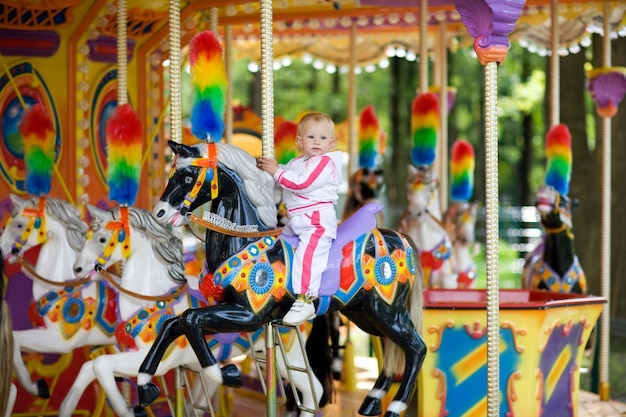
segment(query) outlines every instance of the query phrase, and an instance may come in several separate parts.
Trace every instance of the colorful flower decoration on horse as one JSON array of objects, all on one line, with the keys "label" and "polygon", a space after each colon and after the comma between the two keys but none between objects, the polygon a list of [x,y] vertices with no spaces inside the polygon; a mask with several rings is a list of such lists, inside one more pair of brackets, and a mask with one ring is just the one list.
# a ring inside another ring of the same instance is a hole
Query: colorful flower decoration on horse
[{"label": "colorful flower decoration on horse", "polygon": [[358,141],[359,165],[361,168],[374,169],[377,164],[381,149],[381,133],[378,119],[375,113],[373,106],[369,105],[362,110],[359,118]]},{"label": "colorful flower decoration on horse", "polygon": [[281,123],[276,130],[274,138],[274,145],[276,160],[279,164],[286,164],[297,156],[298,152],[295,146],[297,133],[297,123],[288,120]]},{"label": "colorful flower decoration on horse", "polygon": [[411,151],[411,159],[413,164],[417,166],[424,165],[430,166],[434,163],[439,125],[439,102],[437,96],[433,93],[428,92],[418,95],[413,101],[411,123],[413,142],[413,147]]},{"label": "colorful flower decoration on horse", "polygon": [[191,82],[194,90],[194,102],[191,117],[191,130],[196,137],[206,142],[220,142],[224,129],[223,117],[226,104],[226,91],[228,83],[222,55],[222,48],[218,40],[211,31],[203,31],[194,36],[190,43]]},{"label": "colorful flower decoration on horse", "polygon": [[21,134],[24,148],[24,158],[26,170],[26,180],[25,184],[27,192],[40,197],[46,195],[50,192],[52,174],[56,157],[55,134],[53,122],[43,106],[38,103],[31,106],[24,115],[19,129]]},{"label": "colorful flower decoration on horse", "polygon": [[547,170],[546,175],[546,184],[553,186],[563,197],[569,194],[569,184],[571,175],[572,165],[571,135],[566,125],[562,124],[557,124],[550,129],[547,136],[546,141]]},{"label": "colorful flower decoration on horse", "polygon": [[475,160],[474,149],[470,143],[462,139],[457,141],[453,144],[452,151],[452,155],[450,164],[451,182],[451,201],[469,201],[473,195],[474,176]]}]

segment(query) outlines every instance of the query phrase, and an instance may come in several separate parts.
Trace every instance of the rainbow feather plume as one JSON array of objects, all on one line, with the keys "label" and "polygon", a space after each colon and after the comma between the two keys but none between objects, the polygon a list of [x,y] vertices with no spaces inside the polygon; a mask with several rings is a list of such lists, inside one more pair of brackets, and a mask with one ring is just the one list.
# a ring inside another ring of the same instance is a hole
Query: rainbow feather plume
[{"label": "rainbow feather plume", "polygon": [[475,156],[473,146],[465,140],[459,139],[453,144],[450,164],[451,178],[451,201],[469,201],[473,195],[475,160]]},{"label": "rainbow feather plume", "polygon": [[298,155],[297,150],[295,146],[297,133],[297,123],[290,121],[283,121],[276,130],[274,141],[274,146],[276,161],[280,164],[286,164]]},{"label": "rainbow feather plume", "polygon": [[212,142],[220,142],[224,131],[224,122],[223,118],[226,102],[227,81],[225,68],[222,56],[222,48],[219,42],[211,31],[203,31],[193,37],[190,43],[191,82],[194,89],[194,102],[191,117],[192,133],[200,139]]},{"label": "rainbow feather plume", "polygon": [[429,92],[418,95],[413,101],[411,122],[413,141],[413,147],[411,151],[411,159],[414,165],[432,165],[435,160],[435,155],[439,125],[439,102],[438,97],[433,93]]},{"label": "rainbow feather plume", "polygon": [[367,105],[360,114],[358,136],[359,160],[359,166],[363,168],[374,169],[376,165],[378,154],[379,156],[380,129],[378,120],[372,105]]},{"label": "rainbow feather plume", "polygon": [[546,142],[547,171],[546,174],[546,184],[552,186],[562,195],[567,195],[569,191],[569,185],[571,174],[572,164],[571,135],[567,126],[563,124],[557,124],[550,129],[547,135]]},{"label": "rainbow feather plume", "polygon": [[107,122],[106,127],[108,172],[109,199],[122,205],[134,206],[138,190],[141,168],[143,133],[142,123],[135,112],[129,104],[124,104],[116,107],[111,117]]},{"label": "rainbow feather plume", "polygon": [[25,187],[28,193],[33,195],[42,196],[49,193],[51,186],[52,173],[56,156],[54,124],[42,104],[38,103],[28,108],[23,117],[19,128],[22,138],[24,150],[24,159],[26,170],[26,176]]}]

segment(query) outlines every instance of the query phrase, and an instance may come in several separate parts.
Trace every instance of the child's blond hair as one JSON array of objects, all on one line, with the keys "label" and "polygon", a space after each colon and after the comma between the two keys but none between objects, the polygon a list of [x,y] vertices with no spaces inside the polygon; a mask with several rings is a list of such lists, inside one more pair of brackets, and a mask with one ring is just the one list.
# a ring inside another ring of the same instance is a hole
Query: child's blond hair
[{"label": "child's blond hair", "polygon": [[302,128],[309,122],[322,123],[327,123],[334,137],[335,133],[335,129],[333,120],[326,114],[319,112],[311,112],[304,115],[298,122],[297,135],[300,136]]},{"label": "child's blond hair", "polygon": [[[297,136],[301,136],[302,130],[308,123],[326,123],[331,131],[333,139],[335,136],[335,128],[333,120],[326,114],[319,112],[310,112],[302,116],[299,121],[297,127]],[[297,143],[297,147],[298,151],[302,152],[302,150],[299,143]]]}]

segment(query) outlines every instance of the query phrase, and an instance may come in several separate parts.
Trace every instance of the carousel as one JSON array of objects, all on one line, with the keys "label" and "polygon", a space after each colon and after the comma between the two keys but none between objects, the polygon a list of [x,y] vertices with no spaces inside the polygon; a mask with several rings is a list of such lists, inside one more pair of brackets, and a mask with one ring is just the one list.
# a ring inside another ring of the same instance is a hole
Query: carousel
[{"label": "carousel", "polygon": [[[626,413],[626,405],[611,401],[608,379],[609,267],[601,269],[602,294],[591,296],[573,244],[572,198],[568,195],[572,163],[570,130],[559,121],[559,54],[550,54],[550,121],[545,143],[547,173],[534,201],[544,234],[524,266],[521,289],[500,289],[498,271],[498,66],[505,64],[510,41],[522,42],[545,54],[586,41],[592,28],[603,33],[603,67],[589,70],[589,90],[603,122],[604,168],[610,173],[610,124],[626,91],[626,70],[611,65],[610,41],[624,31],[626,4],[620,1],[514,0],[330,1],[314,0],[210,1],[60,0],[23,2],[0,0],[0,216],[2,256],[2,374],[0,410],[6,416],[236,416],[267,409],[267,415],[332,416],[585,416],[579,388],[582,358],[599,327],[600,375],[599,394],[590,400],[609,413]],[[278,58],[305,55],[345,65],[348,79],[348,119],[336,121],[347,194],[319,297],[315,301],[317,318],[298,327],[280,321],[294,299],[290,270],[296,242],[281,234],[281,203],[272,177],[257,170],[255,159],[263,155],[284,163],[295,156],[296,122],[274,114],[273,66]],[[411,148],[406,176],[407,204],[397,224],[387,224],[383,208],[383,175],[380,162],[389,143],[372,106],[356,108],[357,68],[370,65],[396,46],[418,58],[419,82],[411,110]],[[454,99],[444,58],[452,38],[473,49],[484,70],[485,145],[486,288],[476,287],[474,173],[477,155],[469,141],[448,142],[446,117]],[[339,319],[367,334],[376,356],[368,388],[357,388],[352,340],[345,333],[343,379],[333,382],[330,325]],[[261,82],[261,114],[235,104],[231,86],[233,61],[244,57],[258,64]],[[610,174],[603,197],[603,241],[610,241]],[[184,68],[190,68],[189,86],[181,81]],[[191,106],[190,119],[183,122],[183,106]],[[602,248],[604,261],[610,263],[610,246]]]}]

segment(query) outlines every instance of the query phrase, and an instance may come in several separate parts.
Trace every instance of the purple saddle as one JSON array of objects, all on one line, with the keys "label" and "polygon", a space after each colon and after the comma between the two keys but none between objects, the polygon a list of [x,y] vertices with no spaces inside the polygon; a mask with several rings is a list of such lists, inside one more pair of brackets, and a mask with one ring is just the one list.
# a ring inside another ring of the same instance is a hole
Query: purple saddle
[{"label": "purple saddle", "polygon": [[[334,294],[338,290],[340,278],[340,269],[343,256],[342,249],[345,244],[354,240],[364,233],[376,227],[376,214],[382,211],[383,205],[376,202],[370,202],[361,207],[338,227],[337,236],[333,242],[330,251],[327,267],[322,276],[321,285],[319,292],[319,296],[329,296]],[[294,248],[298,246],[298,237],[291,235],[282,235],[281,237]]]}]

